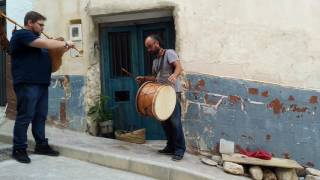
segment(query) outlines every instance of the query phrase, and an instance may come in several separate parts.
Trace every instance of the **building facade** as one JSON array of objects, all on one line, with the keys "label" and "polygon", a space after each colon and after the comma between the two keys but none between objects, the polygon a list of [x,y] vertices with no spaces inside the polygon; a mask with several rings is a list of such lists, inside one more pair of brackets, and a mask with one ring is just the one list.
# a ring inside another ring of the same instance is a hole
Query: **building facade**
[{"label": "building facade", "polygon": [[[287,0],[256,1],[210,0],[193,1],[171,0],[138,0],[134,1],[126,0],[121,1],[111,0],[76,0],[48,2],[44,0],[32,0],[32,9],[47,15],[46,32],[54,37],[60,36],[73,39],[84,53],[77,55],[72,52],[66,53],[61,69],[53,75],[50,91],[50,111],[48,119],[57,126],[81,131],[85,130],[88,119],[85,112],[93,104],[96,96],[102,94],[110,97],[109,107],[113,109],[114,128],[128,130],[146,127],[148,139],[163,139],[164,135],[158,122],[153,119],[142,117],[135,111],[135,96],[138,88],[133,79],[122,72],[120,68],[125,68],[134,75],[150,75],[151,57],[146,54],[143,41],[148,34],[157,33],[164,39],[166,48],[176,48],[184,68],[184,73],[182,77],[184,90],[183,107],[183,124],[189,151],[197,153],[201,151],[214,152],[218,151],[218,143],[221,138],[234,141],[238,148],[265,149],[279,157],[292,158],[308,166],[320,167],[318,155],[320,147],[320,127],[318,103],[320,84],[318,80],[320,63],[320,35],[319,2],[315,0],[299,0],[294,2]],[[72,37],[71,27],[80,27],[76,32],[81,33],[81,37]]]}]

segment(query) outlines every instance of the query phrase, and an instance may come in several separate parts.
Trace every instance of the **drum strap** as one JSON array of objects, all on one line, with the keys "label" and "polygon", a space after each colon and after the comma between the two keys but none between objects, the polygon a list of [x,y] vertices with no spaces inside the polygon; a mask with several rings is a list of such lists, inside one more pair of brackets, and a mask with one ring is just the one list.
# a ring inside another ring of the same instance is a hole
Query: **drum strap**
[{"label": "drum strap", "polygon": [[157,74],[162,72],[163,68],[164,60],[164,55],[165,57],[166,50],[164,50],[164,54],[163,55],[160,59],[158,63],[158,65]]}]

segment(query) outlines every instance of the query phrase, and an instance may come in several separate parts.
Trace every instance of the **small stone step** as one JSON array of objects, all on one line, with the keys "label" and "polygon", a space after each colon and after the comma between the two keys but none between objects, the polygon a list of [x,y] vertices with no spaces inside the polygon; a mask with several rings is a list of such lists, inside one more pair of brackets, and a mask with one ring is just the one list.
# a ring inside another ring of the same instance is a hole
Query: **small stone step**
[{"label": "small stone step", "polygon": [[320,170],[312,168],[306,168],[306,171],[308,175],[319,176],[320,176]]},{"label": "small stone step", "polygon": [[307,175],[305,178],[305,180],[320,180],[320,176]]},{"label": "small stone step", "polygon": [[224,171],[232,174],[239,175],[244,175],[244,167],[241,165],[235,163],[229,162],[224,162],[223,167]]}]

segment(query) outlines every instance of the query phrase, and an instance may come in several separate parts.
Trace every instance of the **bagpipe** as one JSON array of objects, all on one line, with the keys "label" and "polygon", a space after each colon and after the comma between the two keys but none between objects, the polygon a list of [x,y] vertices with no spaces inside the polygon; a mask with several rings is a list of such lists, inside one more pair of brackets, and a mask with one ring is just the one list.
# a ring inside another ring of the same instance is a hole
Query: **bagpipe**
[{"label": "bagpipe", "polygon": [[[65,52],[64,47],[60,48],[52,49],[48,49],[48,52],[51,59],[52,67],[52,72],[56,72],[60,67],[62,63],[62,57]],[[0,41],[1,49],[9,54],[9,42],[7,38],[6,32],[3,25],[2,27],[0,24]],[[5,20],[5,19],[14,24],[15,26],[14,32],[17,28],[17,26],[21,28],[22,29],[24,29],[24,27],[20,25],[15,21],[8,17],[1,11],[0,12],[0,18]],[[45,37],[49,39],[53,39],[53,38],[43,32],[41,32]],[[64,38],[63,38],[59,37],[61,38],[57,38],[54,40],[64,41]],[[74,47],[75,50],[79,52],[81,52],[76,48]]]}]

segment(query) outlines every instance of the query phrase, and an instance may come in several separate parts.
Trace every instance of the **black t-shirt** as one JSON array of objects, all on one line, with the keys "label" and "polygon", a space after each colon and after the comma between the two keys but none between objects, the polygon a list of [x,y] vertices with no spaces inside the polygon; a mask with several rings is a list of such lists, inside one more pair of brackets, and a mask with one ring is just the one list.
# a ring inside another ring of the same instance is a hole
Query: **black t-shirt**
[{"label": "black t-shirt", "polygon": [[12,62],[12,69],[13,83],[16,84],[21,83],[44,84],[49,85],[51,78],[51,60],[48,53],[48,50],[39,48],[31,47],[30,44],[39,37],[38,35],[29,30],[21,29],[14,32],[10,41],[10,51]]}]

